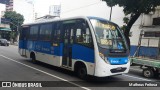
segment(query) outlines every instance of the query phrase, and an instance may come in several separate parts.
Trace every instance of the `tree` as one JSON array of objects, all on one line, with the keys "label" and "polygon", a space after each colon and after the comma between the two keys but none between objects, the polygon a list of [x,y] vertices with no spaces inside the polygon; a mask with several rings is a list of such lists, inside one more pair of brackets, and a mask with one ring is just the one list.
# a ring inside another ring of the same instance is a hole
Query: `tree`
[{"label": "tree", "polygon": [[7,11],[6,13],[5,11],[4,17],[10,21],[6,21],[9,23],[10,23],[10,27],[12,31],[11,33],[11,37],[14,41],[15,40],[17,36],[19,31],[17,30],[19,30],[19,26],[21,26],[23,24],[24,20],[24,19],[23,15],[20,14],[14,11]]},{"label": "tree", "polygon": [[122,19],[127,21],[126,23],[125,21],[126,25],[124,27],[125,30],[124,31],[125,36],[129,47],[130,49],[130,41],[129,36],[130,30],[132,26],[142,13],[148,14],[150,12],[155,11],[155,8],[160,5],[160,0],[102,0],[106,2],[108,6],[113,7],[111,6],[120,5],[118,6],[123,7],[124,14],[127,16],[128,15],[129,15],[128,22],[127,19],[127,18]]}]

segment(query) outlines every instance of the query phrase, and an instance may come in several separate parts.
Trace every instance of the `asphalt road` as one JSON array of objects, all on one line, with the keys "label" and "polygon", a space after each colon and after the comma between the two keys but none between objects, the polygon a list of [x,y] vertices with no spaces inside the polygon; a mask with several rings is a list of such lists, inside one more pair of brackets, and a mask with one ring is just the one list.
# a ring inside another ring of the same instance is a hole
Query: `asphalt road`
[{"label": "asphalt road", "polygon": [[54,87],[31,88],[26,87],[24,88],[10,88],[0,87],[0,89],[7,90],[9,89],[14,90],[39,90],[44,89],[48,90],[52,89],[69,90],[90,90],[88,89],[95,90],[99,89],[102,90],[129,90],[127,89],[133,90],[138,89],[149,90],[153,89],[155,90],[159,90],[158,87],[114,87],[117,85],[118,86],[122,85],[123,86],[123,83],[127,83],[133,81],[150,81],[154,82],[159,83],[160,79],[160,78],[156,78],[148,79],[143,77],[141,73],[142,73],[142,70],[138,68],[140,67],[135,66],[131,66],[130,71],[128,74],[119,75],[117,76],[107,77],[103,78],[89,77],[89,80],[87,81],[82,80],[76,77],[76,75],[72,72],[62,69],[46,64],[39,62],[35,64],[32,63],[29,59],[21,57],[18,53],[18,48],[19,47],[10,45],[9,47],[1,46],[0,47],[0,81],[38,81],[36,82],[43,81],[53,81],[52,83],[56,84],[55,85]]}]

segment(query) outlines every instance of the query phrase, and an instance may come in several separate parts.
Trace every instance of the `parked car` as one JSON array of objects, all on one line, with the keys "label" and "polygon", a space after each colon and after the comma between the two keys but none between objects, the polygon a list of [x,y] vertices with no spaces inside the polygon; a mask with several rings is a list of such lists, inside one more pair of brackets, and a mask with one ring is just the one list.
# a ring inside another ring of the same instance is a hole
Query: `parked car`
[{"label": "parked car", "polygon": [[10,42],[5,39],[0,39],[0,46],[9,46],[10,43],[8,43]]}]

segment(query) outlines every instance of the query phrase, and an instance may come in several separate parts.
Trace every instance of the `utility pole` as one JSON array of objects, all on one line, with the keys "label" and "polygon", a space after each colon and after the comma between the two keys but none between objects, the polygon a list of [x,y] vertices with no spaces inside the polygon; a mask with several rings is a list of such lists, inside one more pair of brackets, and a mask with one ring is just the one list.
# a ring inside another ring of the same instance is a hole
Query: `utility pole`
[{"label": "utility pole", "polygon": [[111,21],[112,11],[112,7],[111,5],[110,16],[109,21]]},{"label": "utility pole", "polygon": [[112,4],[112,0],[111,0],[111,4],[110,15],[109,21],[111,21],[112,13],[112,9],[113,5]]}]

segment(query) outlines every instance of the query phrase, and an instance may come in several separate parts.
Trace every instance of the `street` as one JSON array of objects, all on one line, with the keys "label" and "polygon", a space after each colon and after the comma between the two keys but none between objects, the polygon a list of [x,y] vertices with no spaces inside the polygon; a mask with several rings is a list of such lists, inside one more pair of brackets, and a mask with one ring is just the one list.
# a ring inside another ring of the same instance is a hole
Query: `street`
[{"label": "street", "polygon": [[[96,80],[98,81],[84,81],[80,79],[72,72],[62,69],[39,62],[35,64],[32,63],[29,59],[21,57],[18,53],[18,46],[15,46],[11,45],[8,47],[4,46],[0,46],[0,81],[54,81],[54,83],[57,83],[62,84],[60,83],[61,81],[63,85],[63,81],[72,86],[74,87],[65,87],[64,85],[55,87],[44,87],[46,90],[51,89],[58,89],[62,90],[66,89],[71,90],[77,89],[78,90],[95,90],[99,89],[104,90],[126,90],[130,89],[131,90],[138,89],[151,90],[149,89],[159,90],[158,87],[133,87],[106,87],[108,86],[124,83],[121,81],[151,81],[159,83],[160,78],[155,78],[151,79],[145,78],[142,76],[142,70],[140,69],[136,66],[131,66],[130,68],[130,72],[127,74],[119,75],[110,77],[100,78],[96,78]],[[18,88],[19,89],[30,90],[39,90],[44,88]],[[6,88],[2,87],[0,87],[0,89],[2,89],[6,90]],[[12,88],[11,90],[16,90],[18,89],[16,88]],[[95,78],[96,77],[89,77],[91,78]],[[115,82],[110,82],[110,81],[114,81]],[[117,80],[117,84],[116,82]]]}]

